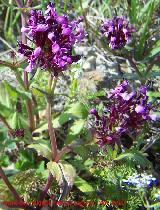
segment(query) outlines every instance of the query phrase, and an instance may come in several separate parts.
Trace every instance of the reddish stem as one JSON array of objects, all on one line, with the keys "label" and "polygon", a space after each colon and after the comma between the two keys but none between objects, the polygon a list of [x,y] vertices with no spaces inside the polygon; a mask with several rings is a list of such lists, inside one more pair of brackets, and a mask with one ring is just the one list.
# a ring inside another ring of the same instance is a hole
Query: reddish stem
[{"label": "reddish stem", "polygon": [[[33,132],[31,131],[35,130],[35,123],[33,111],[32,101],[29,99],[27,99],[26,103],[27,113],[28,111],[29,123],[30,131]],[[28,76],[28,72],[24,71],[24,82],[26,90],[29,90]],[[25,12],[22,11],[21,14],[21,20],[22,26],[23,28],[26,24],[26,17]],[[23,34],[22,32],[22,42],[25,44],[27,44],[27,39],[24,32]],[[17,5],[19,8],[23,8],[23,4],[21,0],[16,0]]]},{"label": "reddish stem", "polygon": [[15,189],[11,184],[9,180],[5,174],[1,166],[0,168],[0,175],[3,180],[13,195],[16,200],[21,201],[22,201],[22,200]]}]

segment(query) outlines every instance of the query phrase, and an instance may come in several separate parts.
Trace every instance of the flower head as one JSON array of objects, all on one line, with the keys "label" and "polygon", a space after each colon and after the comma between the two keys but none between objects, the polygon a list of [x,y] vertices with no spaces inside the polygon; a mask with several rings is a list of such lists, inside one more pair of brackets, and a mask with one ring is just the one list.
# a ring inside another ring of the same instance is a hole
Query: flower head
[{"label": "flower head", "polygon": [[107,19],[103,22],[101,27],[101,31],[107,38],[109,42],[109,47],[113,49],[118,49],[122,47],[131,40],[131,34],[136,31],[135,30],[133,27],[129,27],[129,22],[125,19],[126,18],[122,16],[120,17],[114,16],[114,18],[112,19]]},{"label": "flower head", "polygon": [[101,145],[108,144],[112,144],[119,140],[123,133],[130,134],[134,129],[134,133],[138,132],[143,125],[145,121],[150,120],[154,120],[158,119],[156,114],[152,114],[154,107],[148,102],[148,98],[146,89],[142,85],[137,91],[132,89],[128,81],[124,80],[122,83],[110,91],[108,95],[109,101],[107,106],[101,115],[98,112],[95,108],[90,109],[90,114],[94,116],[95,122],[91,125],[95,128],[97,136]]},{"label": "flower head", "polygon": [[74,44],[81,41],[85,37],[85,33],[82,27],[78,26],[83,19],[81,18],[75,21],[70,21],[67,15],[58,15],[53,3],[49,3],[46,10],[44,15],[42,11],[31,10],[27,26],[22,27],[21,31],[26,34],[29,38],[34,44],[34,47],[30,47],[22,43],[19,43],[19,52],[28,58],[28,65],[25,70],[28,72],[32,72],[35,67],[40,67],[48,70],[52,72],[56,76],[60,72],[66,70],[67,67],[74,62],[77,62],[81,57],[77,55],[72,55],[72,50]]}]

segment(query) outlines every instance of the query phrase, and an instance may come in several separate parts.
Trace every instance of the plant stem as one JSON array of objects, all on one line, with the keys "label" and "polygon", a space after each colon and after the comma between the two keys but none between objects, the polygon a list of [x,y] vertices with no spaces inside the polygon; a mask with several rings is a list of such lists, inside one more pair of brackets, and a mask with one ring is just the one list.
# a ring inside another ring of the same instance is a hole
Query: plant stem
[{"label": "plant stem", "polygon": [[11,68],[11,70],[13,70],[17,80],[22,87],[27,91],[23,80],[21,77],[20,73],[14,68]]},{"label": "plant stem", "polygon": [[[5,174],[1,166],[0,167],[0,176],[3,180],[7,186],[10,191],[13,195],[16,201],[19,201],[16,203],[20,202],[18,203],[24,203],[23,199],[21,199],[21,198],[18,194],[15,188],[13,187],[8,178]],[[26,205],[25,206],[20,204],[18,205],[11,208],[15,208],[14,207],[16,208],[20,208],[28,210],[34,210],[34,208],[32,206]],[[5,202],[4,205],[6,205]],[[3,202],[2,203],[3,205]]]},{"label": "plant stem", "polygon": [[0,60],[0,65],[5,66],[11,68],[13,68],[13,64],[12,63]]},{"label": "plant stem", "polygon": [[[32,94],[32,100],[35,107],[38,107],[37,101],[35,95]],[[40,120],[38,110],[36,114],[35,113],[36,119],[36,127],[38,125]]]},{"label": "plant stem", "polygon": [[139,70],[136,64],[132,59],[132,57],[131,59],[128,55],[127,58],[129,61],[131,65],[136,71],[136,72],[139,76],[141,80],[142,79],[142,75],[143,76],[141,72]]},{"label": "plant stem", "polygon": [[[51,143],[52,153],[52,160],[54,161],[56,157],[58,152],[57,149],[57,145],[55,133],[52,122],[51,111],[51,102],[50,98],[48,98],[47,107],[47,112],[48,128]],[[49,94],[51,93],[53,94],[54,92],[57,80],[57,78],[54,78],[54,81],[52,85],[52,82],[53,78],[51,74],[48,85],[48,90]]]},{"label": "plant stem", "polygon": [[[59,161],[63,154],[64,154],[70,151],[72,149],[68,147],[70,146],[65,146],[62,150],[58,152],[56,138],[55,133],[52,122],[51,111],[51,100],[52,99],[48,98],[47,106],[47,110],[48,128],[51,143],[52,153],[52,161],[56,162],[60,162]],[[49,173],[49,174],[46,185],[45,184],[44,190],[40,193],[39,200],[42,201],[44,200],[46,194],[52,183],[53,179],[53,177],[51,173]],[[50,77],[48,84],[48,95],[50,95],[54,96],[54,93],[57,81],[57,78],[54,78],[54,82],[51,74]],[[39,208],[36,209],[39,210]]]},{"label": "plant stem", "polygon": [[61,152],[60,150],[55,159],[55,162],[59,162],[60,158],[66,153],[70,152],[71,151],[71,147],[70,149],[68,145],[66,146],[63,148],[62,148]]},{"label": "plant stem", "polygon": [[[27,113],[28,111],[29,123],[30,131],[33,132],[31,131],[35,130],[35,123],[33,111],[32,101],[29,99],[27,99],[26,103]],[[24,83],[26,90],[29,90],[28,73],[29,72],[24,71]],[[21,14],[21,20],[22,26],[23,28],[26,24],[26,16],[24,11],[22,11]],[[22,32],[22,42],[25,44],[27,44],[27,39],[24,32],[23,34]],[[16,0],[17,5],[19,8],[23,8],[23,4],[21,0]]]},{"label": "plant stem", "polygon": [[15,189],[11,184],[9,180],[5,174],[1,166],[0,167],[0,175],[3,180],[13,195],[16,200],[21,201],[22,201],[22,200]]},{"label": "plant stem", "polygon": [[[48,128],[51,144],[52,154],[52,161],[55,161],[58,153],[57,146],[56,138],[55,133],[52,122],[51,111],[51,100],[49,97],[47,100],[47,106],[46,110],[47,112]],[[40,193],[39,200],[42,201],[44,200],[46,193],[47,195],[48,190],[50,187],[52,183],[53,179],[53,177],[51,173],[49,173],[49,174],[46,185],[45,184],[44,190]],[[50,77],[48,84],[48,93],[50,96],[51,92],[53,96],[54,92],[56,86],[57,78],[54,78],[54,82],[53,83],[53,78],[51,74]],[[39,209],[38,207],[37,210]]]},{"label": "plant stem", "polygon": [[158,60],[157,58],[154,58],[151,62],[146,69],[146,73],[147,77],[148,75],[152,69],[152,68],[154,65]]},{"label": "plant stem", "polygon": [[11,134],[13,133],[13,130],[3,116],[0,114],[0,119],[8,129]]},{"label": "plant stem", "polygon": [[[38,199],[39,201],[43,201],[45,197],[45,196],[47,193],[52,183],[53,179],[53,177],[51,173],[49,173],[49,174],[46,185],[45,185],[44,189],[41,193]],[[38,208],[36,209],[38,210]]]}]

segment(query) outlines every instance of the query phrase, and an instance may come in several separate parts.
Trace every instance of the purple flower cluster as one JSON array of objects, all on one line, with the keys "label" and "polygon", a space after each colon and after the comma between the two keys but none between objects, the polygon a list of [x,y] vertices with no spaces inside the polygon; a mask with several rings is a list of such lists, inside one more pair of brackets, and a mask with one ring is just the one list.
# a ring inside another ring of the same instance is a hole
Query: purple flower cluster
[{"label": "purple flower cluster", "polygon": [[112,19],[107,19],[102,23],[101,30],[102,34],[104,34],[107,38],[109,42],[109,47],[113,49],[118,49],[122,47],[131,40],[131,34],[136,31],[135,30],[133,27],[129,27],[129,22],[125,19],[126,18],[122,16],[120,17],[114,16],[114,18]]},{"label": "purple flower cluster", "polygon": [[123,133],[130,134],[133,130],[137,131],[141,128],[145,121],[150,120],[157,120],[156,114],[151,114],[154,110],[153,106],[148,102],[147,89],[145,86],[141,86],[137,91],[131,89],[131,87],[128,81],[124,80],[123,82],[114,89],[111,90],[108,95],[109,101],[107,106],[101,115],[98,112],[95,108],[90,110],[90,114],[94,115],[95,121],[93,126],[96,131],[96,135],[99,140],[100,145],[108,144],[112,144],[116,141],[118,141]]},{"label": "purple flower cluster", "polygon": [[50,71],[56,76],[60,72],[66,70],[67,66],[73,63],[73,62],[77,62],[80,58],[80,56],[72,56],[73,45],[78,42],[79,42],[85,37],[85,33],[82,27],[78,26],[83,19],[81,18],[75,21],[70,21],[66,15],[58,15],[53,3],[49,3],[44,15],[42,11],[31,10],[29,19],[27,27],[22,27],[21,31],[26,34],[29,39],[33,42],[35,47],[31,47],[23,43],[19,43],[19,52],[28,58],[28,65],[25,70],[28,72],[32,72],[32,70],[38,66],[42,68]]},{"label": "purple flower cluster", "polygon": [[9,133],[13,136],[12,137],[16,138],[17,137],[22,137],[23,139],[24,135],[24,129],[23,128],[20,128],[16,129]]}]

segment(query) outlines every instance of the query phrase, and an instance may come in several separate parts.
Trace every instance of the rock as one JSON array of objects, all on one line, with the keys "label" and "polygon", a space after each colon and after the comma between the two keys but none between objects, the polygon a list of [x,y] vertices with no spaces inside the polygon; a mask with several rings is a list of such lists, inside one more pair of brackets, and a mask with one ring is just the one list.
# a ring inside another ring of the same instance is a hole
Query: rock
[{"label": "rock", "polygon": [[16,78],[14,74],[9,68],[5,67],[0,67],[0,73],[1,71],[0,78],[0,82],[4,81],[5,80],[11,84],[12,86],[16,87],[17,86],[17,82]]},{"label": "rock", "polygon": [[96,69],[96,61],[95,56],[90,56],[85,62],[82,67],[84,70],[85,71],[91,71]]}]

